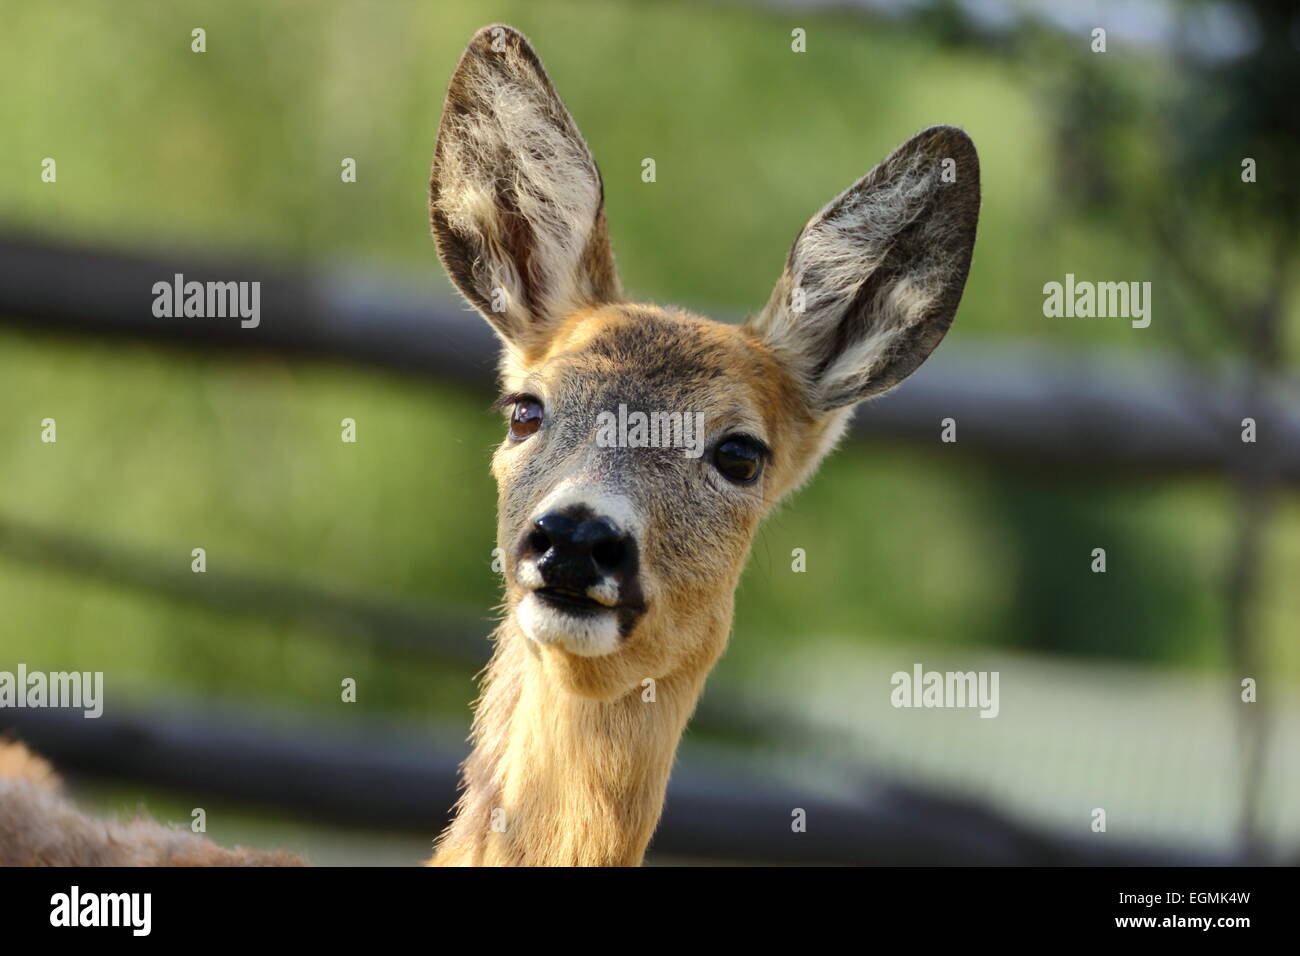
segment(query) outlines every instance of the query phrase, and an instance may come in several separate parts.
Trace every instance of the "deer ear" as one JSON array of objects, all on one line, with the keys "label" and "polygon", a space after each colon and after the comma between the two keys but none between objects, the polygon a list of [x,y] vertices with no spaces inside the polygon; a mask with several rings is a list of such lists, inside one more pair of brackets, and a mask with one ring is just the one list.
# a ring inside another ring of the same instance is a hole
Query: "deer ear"
[{"label": "deer ear", "polygon": [[430,186],[432,232],[441,261],[455,284],[507,342],[526,351],[544,342],[556,319],[579,308],[616,299],[621,295],[605,222],[601,178],[592,155],[526,38],[507,26],[490,26],[479,30],[468,45],[450,81],[434,153]]},{"label": "deer ear", "polygon": [[750,321],[750,327],[778,353],[806,388],[810,407],[823,411],[844,407],[893,387],[914,371],[941,342],[955,315],[969,269],[979,210],[979,168],[975,147],[967,135],[956,127],[936,126],[918,133],[811,219],[794,242],[783,274],[763,312]]}]

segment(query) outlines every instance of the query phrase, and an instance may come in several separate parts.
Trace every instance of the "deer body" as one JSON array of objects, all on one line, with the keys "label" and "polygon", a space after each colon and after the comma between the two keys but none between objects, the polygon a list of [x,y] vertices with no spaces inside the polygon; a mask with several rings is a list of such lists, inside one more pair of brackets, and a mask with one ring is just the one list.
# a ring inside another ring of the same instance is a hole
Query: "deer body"
[{"label": "deer body", "polygon": [[[624,299],[608,237],[602,180],[590,152],[527,40],[506,26],[491,26],[475,34],[451,78],[439,130],[430,183],[430,213],[438,254],[451,279],[501,340],[501,382],[509,429],[491,464],[499,488],[497,542],[504,554],[504,614],[476,710],[456,817],[436,843],[434,865],[634,865],[640,863],[659,817],[677,744],[730,631],[735,590],[761,517],[810,476],[843,433],[856,403],[893,387],[928,358],[953,321],[970,264],[979,206],[979,165],[972,142],[956,127],[932,127],[913,137],[814,216],[797,236],[765,309],[741,326]],[[600,416],[627,409],[703,422],[703,451],[602,440]]]}]

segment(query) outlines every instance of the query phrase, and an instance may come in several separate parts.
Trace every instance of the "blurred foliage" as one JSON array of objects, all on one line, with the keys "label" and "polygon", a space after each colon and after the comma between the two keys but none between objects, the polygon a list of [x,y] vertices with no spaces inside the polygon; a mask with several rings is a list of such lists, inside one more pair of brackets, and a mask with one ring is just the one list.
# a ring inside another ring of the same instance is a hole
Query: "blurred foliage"
[{"label": "blurred foliage", "polygon": [[[69,0],[55,7],[5,2],[0,50],[11,95],[0,99],[0,222],[34,231],[141,248],[227,249],[270,262],[355,262],[439,272],[425,222],[427,168],[445,83],[465,41],[484,22],[509,21],[532,37],[602,165],[614,244],[630,294],[735,316],[764,302],[789,243],[808,216],[919,127],[946,121],[967,127],[980,148],[985,201],[974,265],[952,341],[1038,337],[1064,348],[1156,349],[1171,345],[1166,328],[1204,307],[1180,286],[1141,334],[1121,322],[1044,320],[1041,285],[1066,273],[1132,279],[1158,272],[1161,257],[1121,197],[1147,187],[1162,164],[1145,110],[1180,81],[1175,66],[1143,51],[1115,51],[1105,61],[1062,55],[1059,39],[1029,31],[1015,58],[960,42],[960,31],[929,32],[840,13],[687,3],[582,2],[176,3],[133,7]],[[0,328],[0,513],[144,548],[188,565],[191,547],[207,547],[209,565],[454,607],[487,620],[499,595],[490,567],[495,503],[486,463],[501,424],[477,399],[440,386],[340,367],[57,340]],[[1027,474],[943,456],[937,449],[847,446],[761,532],[737,602],[736,636],[719,678],[737,682],[786,651],[848,640],[924,647],[1004,645],[1204,666],[1221,663],[1221,583],[1232,508],[1223,488],[1205,479],[1154,484],[1046,469]],[[363,708],[462,715],[473,690],[466,674],[421,668],[319,639],[311,621],[250,619],[122,592],[0,556],[3,658],[51,668],[107,669],[125,683],[334,705],[340,676],[358,677]],[[1264,603],[1265,640],[1293,677],[1300,672],[1294,640],[1300,513],[1291,501],[1282,515]],[[1249,274],[1254,247],[1227,235],[1206,250],[1225,269]],[[1087,572],[1094,546],[1109,548],[1109,574]],[[37,422],[57,418],[59,444],[39,444]],[[356,446],[337,440],[343,416],[360,423]],[[808,29],[808,54],[789,52],[792,26]],[[357,158],[359,182],[339,182],[341,158]],[[1236,143],[1220,159],[1226,182],[1238,175]],[[39,162],[57,158],[58,184],[40,183]],[[208,53],[190,53],[192,27],[206,28]],[[790,573],[792,548],[807,549],[808,573]],[[657,159],[658,183],[640,182],[643,157]]]}]

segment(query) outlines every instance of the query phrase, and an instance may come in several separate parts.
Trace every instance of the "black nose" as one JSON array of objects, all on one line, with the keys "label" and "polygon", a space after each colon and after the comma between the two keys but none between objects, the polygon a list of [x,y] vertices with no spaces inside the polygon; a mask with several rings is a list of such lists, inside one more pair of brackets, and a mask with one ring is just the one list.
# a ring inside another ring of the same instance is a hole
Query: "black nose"
[{"label": "black nose", "polygon": [[548,585],[586,588],[605,575],[628,577],[635,569],[635,547],[630,537],[624,533],[607,517],[592,515],[588,509],[579,507],[548,512],[535,520],[532,529],[525,534],[521,550],[524,556],[536,558],[543,578]]}]

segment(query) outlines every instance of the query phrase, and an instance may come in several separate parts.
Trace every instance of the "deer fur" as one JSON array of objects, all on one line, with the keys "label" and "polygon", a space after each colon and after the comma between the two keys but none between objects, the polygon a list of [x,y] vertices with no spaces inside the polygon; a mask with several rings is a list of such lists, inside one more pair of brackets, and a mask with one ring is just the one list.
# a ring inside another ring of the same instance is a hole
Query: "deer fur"
[{"label": "deer fur", "polygon": [[[735,590],[760,519],[809,477],[843,434],[855,404],[895,386],[928,358],[953,321],[970,265],[979,208],[979,167],[974,145],[957,127],[931,127],[913,137],[814,216],[797,236],[765,309],[741,326],[624,299],[609,240],[601,176],[590,151],[527,40],[508,26],[489,26],[475,34],[450,80],[432,163],[429,212],[438,255],[455,286],[492,326],[501,342],[500,376],[510,430],[491,461],[499,492],[497,542],[504,555],[504,611],[475,712],[455,817],[436,843],[431,865],[637,865],[658,822],[677,745],[730,632]],[[0,789],[0,860],[67,861],[105,845],[81,836],[89,825],[36,779],[45,771],[37,760]],[[694,459],[673,448],[605,447],[594,439],[597,415],[620,408],[704,413],[708,452]],[[153,825],[131,824],[106,842],[143,842],[139,863],[182,857]],[[556,569],[581,565],[595,577],[579,588],[552,582]],[[723,466],[738,447],[760,470],[742,480]],[[598,557],[591,534],[607,549]]]},{"label": "deer fur", "polygon": [[141,818],[125,821],[93,819],[81,813],[63,794],[61,782],[48,763],[16,741],[0,741],[0,866],[297,866],[302,862],[286,853],[238,848],[228,850],[190,832]]}]

